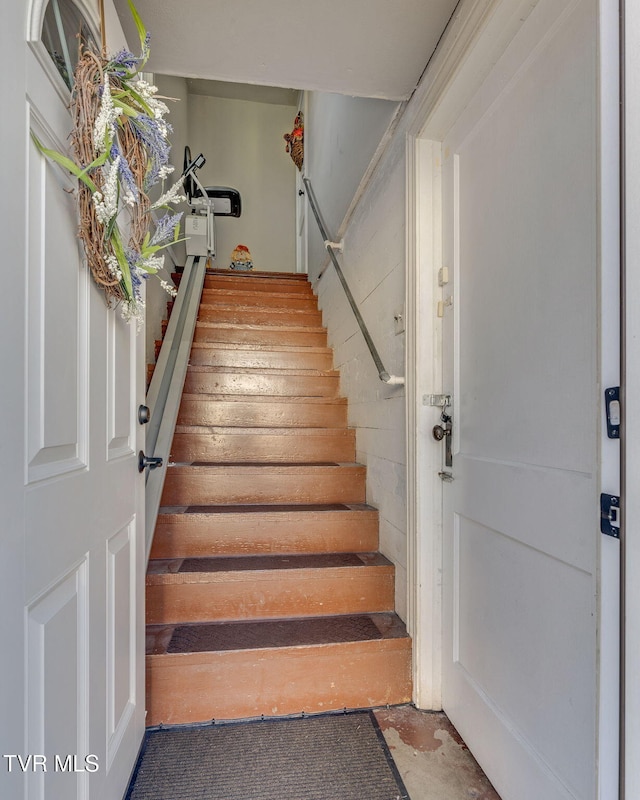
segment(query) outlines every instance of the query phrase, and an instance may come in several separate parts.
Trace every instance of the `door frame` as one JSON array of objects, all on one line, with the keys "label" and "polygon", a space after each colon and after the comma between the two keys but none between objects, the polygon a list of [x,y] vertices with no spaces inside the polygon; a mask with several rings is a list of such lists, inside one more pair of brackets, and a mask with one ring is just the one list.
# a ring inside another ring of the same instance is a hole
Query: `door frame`
[{"label": "door frame", "polygon": [[[296,170],[295,197],[296,216],[295,223],[296,258],[296,272],[308,274],[308,204],[306,200],[306,187],[303,182],[304,171]],[[307,118],[309,100],[307,92],[303,90],[299,92],[298,111],[303,114],[303,120]]]},{"label": "door frame", "polygon": [[640,477],[640,319],[632,300],[640,296],[640,228],[637,223],[640,192],[640,51],[640,8],[637,3],[621,1],[623,38],[622,49],[623,78],[622,87],[623,100],[622,121],[623,161],[622,214],[622,314],[623,426],[622,481],[623,513],[621,539],[623,551],[623,571],[621,592],[623,607],[622,695],[623,705],[621,771],[623,790],[621,797],[632,798],[640,796],[640,719],[637,712],[640,707],[640,687],[637,680],[624,681],[624,675],[637,676],[640,671],[640,586],[637,579],[640,574],[640,541],[636,533],[640,528],[640,494],[636,491]]},{"label": "door frame", "polygon": [[[438,282],[441,253],[440,142],[461,110],[466,106],[537,2],[518,2],[462,0],[414,97],[412,113],[406,131],[407,274],[406,279],[407,325],[406,355],[408,528],[409,568],[408,579],[408,626],[414,641],[414,701],[419,708],[441,709],[442,641],[442,486],[439,476],[441,447],[431,439],[431,427],[438,422],[440,410],[428,405],[428,395],[442,393],[441,324],[436,312],[440,293]],[[619,615],[616,603],[600,605],[599,635],[609,654],[600,657],[599,740],[599,796],[608,798],[618,780]],[[617,338],[617,271],[619,244],[616,235],[603,242],[603,258],[608,258],[608,275],[600,271],[601,297],[614,318],[601,339],[601,356],[612,350],[611,336]],[[619,179],[610,159],[602,158],[600,168],[601,188],[601,216],[617,234]],[[610,67],[618,64],[618,9],[599,1],[600,44]],[[617,96],[605,96],[600,127],[601,147],[618,159]],[[618,543],[605,542],[600,567],[614,595],[619,578]],[[606,432],[602,439],[601,454],[610,461],[602,471],[603,491],[614,493],[619,467],[619,450],[607,453]],[[628,340],[636,344],[633,354],[627,345],[627,371],[631,361],[640,366],[640,323],[627,320]],[[626,720],[630,753],[640,753],[640,724],[634,719]],[[637,632],[633,648],[627,648],[627,670],[636,675],[640,669],[640,636]],[[638,81],[636,116],[630,120],[637,143],[640,139],[640,85]],[[631,465],[627,454],[628,474],[640,476],[640,427],[637,432],[636,463]],[[635,776],[629,798],[640,794],[640,757],[631,767]],[[627,689],[627,707],[640,708],[640,690],[630,685]],[[631,629],[640,632],[640,589],[634,589],[636,614]],[[607,385],[615,385],[618,364],[615,356],[613,368],[600,375]],[[632,513],[640,524],[640,497],[635,508],[627,502],[626,521],[629,528]],[[635,42],[640,41],[640,9],[634,10]],[[640,147],[637,147],[636,194],[640,197]],[[640,297],[640,276],[627,276],[627,288],[632,284]],[[640,230],[635,231],[634,247],[640,252]],[[640,543],[637,553],[627,553],[627,570],[632,556],[640,560]],[[633,51],[636,74],[640,74],[640,59]],[[640,368],[636,367],[637,394],[640,398]],[[628,602],[633,591],[630,583],[627,589]],[[565,13],[575,5],[569,0]],[[627,428],[628,443],[633,432]],[[627,403],[631,388],[627,382]]]}]

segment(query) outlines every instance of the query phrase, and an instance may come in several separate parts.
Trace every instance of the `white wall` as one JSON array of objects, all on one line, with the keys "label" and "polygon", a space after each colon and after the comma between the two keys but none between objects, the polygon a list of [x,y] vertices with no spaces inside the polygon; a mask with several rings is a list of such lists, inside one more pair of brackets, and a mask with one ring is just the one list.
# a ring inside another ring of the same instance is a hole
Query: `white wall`
[{"label": "white wall", "polygon": [[[380,510],[380,551],[396,565],[396,611],[406,621],[407,605],[407,536],[406,503],[405,400],[403,387],[390,387],[380,381],[374,364],[333,269],[329,267],[316,286],[324,323],[328,328],[330,345],[334,348],[335,367],[341,371],[341,392],[349,400],[349,425],[357,429],[357,461],[367,465],[367,501]],[[399,141],[385,159],[356,209],[345,233],[345,249],[342,261],[344,273],[387,370],[396,375],[404,375],[405,335],[395,335],[394,313],[403,307],[405,292],[405,187],[404,142]]]},{"label": "white wall", "polygon": [[[170,162],[175,168],[174,172],[167,180],[166,185],[169,186],[171,181],[182,173],[184,148],[188,141],[188,92],[186,79],[172,76],[155,75],[153,79],[158,89],[158,96],[173,98],[175,102],[166,101],[171,113],[166,117],[174,129],[170,137],[171,145]],[[166,315],[166,303],[170,298],[160,285],[159,280],[151,278],[146,284],[146,364],[155,364],[155,340],[161,339],[161,324]],[[179,266],[183,266],[186,257],[184,243],[179,243],[172,248]],[[162,277],[167,279],[173,270],[172,258],[166,253],[165,258],[165,273]],[[189,214],[189,206],[185,203],[173,208]]]},{"label": "white wall", "polygon": [[192,154],[203,153],[208,161],[198,175],[203,185],[229,186],[239,190],[242,202],[241,218],[224,217],[217,220],[218,248],[217,267],[229,267],[231,253],[238,243],[249,246],[256,270],[295,272],[295,187],[296,169],[285,149],[284,134],[291,130],[296,111],[294,107],[267,103],[203,96],[190,94],[188,124]]},{"label": "white wall", "polygon": [[[305,156],[304,173],[310,178],[330,236],[338,237],[345,217],[366,171],[398,108],[398,102],[317,92],[309,92],[307,96],[307,113],[305,121]],[[309,274],[315,277],[328,258],[316,225],[312,219],[309,226]]]},{"label": "white wall", "polygon": [[[381,144],[387,137],[399,106],[395,102],[322,93],[309,93],[305,129],[305,172],[310,178],[330,235],[338,238],[344,230],[344,253],[340,260],[347,280],[387,371],[397,375],[404,375],[405,335],[395,335],[394,314],[403,308],[405,291],[405,224],[404,139],[393,142],[356,205],[352,206],[373,160],[379,155]],[[380,510],[380,551],[396,565],[396,610],[405,621],[407,614],[407,520],[406,509],[405,404],[404,389],[382,383],[333,267],[329,266],[315,285],[334,356],[335,368],[340,370],[341,392],[349,400],[349,424],[357,430],[357,460],[367,466],[367,501]],[[309,275],[313,282],[329,259],[309,211]]]}]

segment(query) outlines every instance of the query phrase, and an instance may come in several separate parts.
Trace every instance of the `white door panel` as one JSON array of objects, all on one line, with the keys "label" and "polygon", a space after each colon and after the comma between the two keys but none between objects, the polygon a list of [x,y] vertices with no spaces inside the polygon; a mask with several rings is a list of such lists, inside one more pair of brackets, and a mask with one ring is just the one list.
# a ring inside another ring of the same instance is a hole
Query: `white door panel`
[{"label": "white door panel", "polygon": [[453,394],[453,482],[444,483],[444,630],[443,706],[505,800],[553,800],[596,797],[598,465],[599,400],[597,357],[598,206],[597,161],[596,2],[551,3],[540,2],[443,143],[443,198],[444,262],[453,280],[445,287],[444,350],[444,390]]},{"label": "white door panel", "polygon": [[[10,774],[6,758],[0,776],[1,796],[45,800],[115,800],[122,796],[137,754],[144,727],[144,626],[141,590],[144,579],[144,480],[137,470],[137,452],[144,446],[144,430],[136,422],[136,410],[144,398],[144,338],[107,306],[103,295],[90,278],[78,241],[73,180],[41,155],[30,137],[33,132],[46,146],[64,150],[71,125],[69,98],[54,70],[45,67],[48,56],[24,40],[25,20],[10,16],[12,40],[21,42],[21,57],[2,62],[6,73],[18,72],[26,89],[3,112],[19,130],[26,166],[23,182],[12,185],[12,202],[20,211],[4,236],[20,243],[12,252],[11,281],[23,281],[24,294],[19,294],[21,324],[2,329],[2,338],[22,360],[22,379],[3,385],[4,407],[22,433],[23,447],[13,454],[12,469],[21,475],[20,518],[12,517],[22,546],[3,553],[6,567],[19,576],[24,644],[11,649],[11,659],[19,659],[25,678],[21,709],[3,717],[3,727],[14,731],[13,738],[3,734],[3,753],[46,757],[46,768],[32,761],[23,773],[14,758]],[[16,615],[15,607],[3,603],[3,614]]]}]

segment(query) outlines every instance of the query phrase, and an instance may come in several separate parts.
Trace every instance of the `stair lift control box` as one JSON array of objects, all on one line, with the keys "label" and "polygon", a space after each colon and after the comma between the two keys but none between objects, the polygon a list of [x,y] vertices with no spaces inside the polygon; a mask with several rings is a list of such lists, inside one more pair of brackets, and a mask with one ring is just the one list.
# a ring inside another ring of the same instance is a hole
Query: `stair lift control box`
[{"label": "stair lift control box", "polygon": [[211,230],[211,218],[205,214],[195,213],[185,217],[185,233],[186,241],[185,243],[187,256],[207,256],[209,253],[209,244],[213,241],[215,251],[214,233]]},{"label": "stair lift control box", "polygon": [[206,161],[201,154],[192,162],[189,147],[185,147],[185,187],[189,204],[192,210],[191,214],[185,218],[186,255],[191,256],[206,256],[214,258],[216,254],[216,242],[215,217],[220,216],[240,217],[241,213],[241,200],[238,190],[228,187],[203,187],[195,173]]}]

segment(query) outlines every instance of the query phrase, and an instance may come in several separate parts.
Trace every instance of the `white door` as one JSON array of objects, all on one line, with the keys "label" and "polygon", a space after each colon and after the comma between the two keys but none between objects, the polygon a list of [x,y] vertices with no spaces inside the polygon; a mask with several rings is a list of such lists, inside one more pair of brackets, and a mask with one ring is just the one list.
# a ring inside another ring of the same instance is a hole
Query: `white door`
[{"label": "white door", "polygon": [[600,429],[598,349],[599,210],[598,205],[597,6],[595,0],[540,1],[443,142],[443,249],[450,280],[444,288],[444,389],[453,396],[452,466],[442,466],[454,479],[444,483],[444,576],[443,707],[504,800],[586,800],[597,797],[597,575],[599,536],[598,440]]},{"label": "white door", "polygon": [[67,91],[41,42],[25,42],[25,30],[38,39],[42,21],[42,4],[36,3],[29,21],[26,2],[4,22],[17,45],[2,62],[6,80],[15,80],[22,91],[13,92],[2,114],[16,128],[10,133],[25,173],[12,186],[12,201],[18,210],[4,236],[10,238],[11,273],[20,290],[4,300],[13,306],[7,323],[3,314],[2,341],[14,351],[12,379],[3,385],[3,397],[21,446],[13,452],[13,472],[2,462],[3,473],[13,481],[19,515],[12,518],[14,546],[3,565],[20,593],[2,613],[20,638],[11,648],[25,681],[6,688],[19,697],[3,715],[2,796],[66,800],[77,798],[121,798],[135,760],[144,727],[143,573],[144,559],[143,477],[138,474],[136,452],[143,442],[135,411],[144,397],[143,370],[138,368],[143,339],[106,306],[103,295],[90,279],[76,238],[77,217],[70,179],[42,156],[29,138],[32,132],[47,146],[64,149],[71,126]]}]

